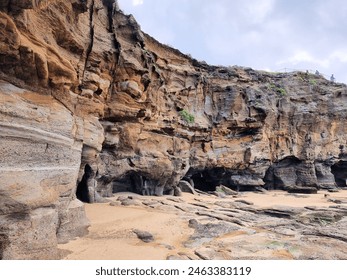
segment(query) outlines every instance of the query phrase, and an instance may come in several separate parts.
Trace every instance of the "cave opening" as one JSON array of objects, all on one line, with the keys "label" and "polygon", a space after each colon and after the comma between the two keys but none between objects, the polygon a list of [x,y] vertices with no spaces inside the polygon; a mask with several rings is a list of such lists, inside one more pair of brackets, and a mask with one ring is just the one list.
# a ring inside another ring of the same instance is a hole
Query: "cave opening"
[{"label": "cave opening", "polygon": [[194,187],[197,189],[205,192],[214,191],[216,190],[216,185],[210,177],[206,171],[202,171],[191,176],[191,180],[192,179],[194,183]]},{"label": "cave opening", "polygon": [[185,178],[188,178],[193,181],[194,187],[196,189],[200,190],[204,192],[212,192],[216,191],[216,187],[220,185],[223,185],[227,187],[231,188],[231,184],[230,180],[231,174],[224,168],[215,168],[200,170],[196,170],[192,168],[191,168],[186,175]]},{"label": "cave opening", "polygon": [[90,198],[88,186],[88,179],[92,177],[93,175],[93,171],[90,165],[88,164],[86,164],[84,170],[84,174],[81,181],[79,183],[76,190],[76,195],[79,200],[83,202],[90,203]]},{"label": "cave opening", "polygon": [[112,191],[113,193],[124,192],[130,192],[137,193],[141,194],[143,188],[145,177],[140,174],[139,172],[134,171],[130,171],[125,174],[125,175],[114,180],[113,179],[112,186]]},{"label": "cave opening", "polygon": [[342,160],[331,166],[331,171],[334,176],[336,184],[339,188],[347,188],[346,184],[347,180],[347,161],[342,161]]}]

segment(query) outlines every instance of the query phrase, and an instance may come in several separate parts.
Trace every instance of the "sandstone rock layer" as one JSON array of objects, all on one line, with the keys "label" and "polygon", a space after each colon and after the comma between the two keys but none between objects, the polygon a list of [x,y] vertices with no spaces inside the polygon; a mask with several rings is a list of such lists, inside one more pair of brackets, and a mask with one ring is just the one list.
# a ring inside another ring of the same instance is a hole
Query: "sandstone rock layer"
[{"label": "sandstone rock layer", "polygon": [[184,178],[193,188],[212,192],[220,185],[239,190],[252,190],[259,187],[282,189],[294,192],[314,192],[320,188],[334,189],[346,186],[346,115],[347,87],[342,84],[331,83],[320,76],[303,73],[270,73],[255,71],[250,68],[209,66],[157,41],[143,32],[132,16],[124,15],[114,0],[62,1],[58,0],[20,1],[0,0],[0,242],[0,257],[5,259],[26,258],[58,258],[56,243],[66,241],[85,232],[88,226],[80,200],[87,202],[97,202],[117,191],[128,190],[146,195],[180,194],[180,181]]}]

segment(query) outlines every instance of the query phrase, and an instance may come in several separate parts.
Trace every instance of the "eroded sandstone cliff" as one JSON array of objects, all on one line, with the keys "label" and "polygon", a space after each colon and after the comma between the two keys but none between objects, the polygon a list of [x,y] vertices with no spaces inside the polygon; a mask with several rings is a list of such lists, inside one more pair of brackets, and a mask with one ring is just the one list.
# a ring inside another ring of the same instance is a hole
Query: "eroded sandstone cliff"
[{"label": "eroded sandstone cliff", "polygon": [[250,68],[209,66],[157,41],[142,31],[134,18],[123,13],[114,0],[24,0],[18,1],[0,0],[0,246],[0,258],[58,258],[56,244],[83,234],[88,226],[81,200],[87,202],[101,201],[114,192],[126,190],[148,195],[179,194],[179,183],[183,178],[198,189],[209,191],[221,184],[234,189],[251,190],[259,187],[274,188],[300,192],[313,192],[320,188],[334,189],[345,186],[347,164],[345,119],[346,115],[347,87],[342,84],[331,83],[320,76],[303,73],[271,73],[255,71]]}]

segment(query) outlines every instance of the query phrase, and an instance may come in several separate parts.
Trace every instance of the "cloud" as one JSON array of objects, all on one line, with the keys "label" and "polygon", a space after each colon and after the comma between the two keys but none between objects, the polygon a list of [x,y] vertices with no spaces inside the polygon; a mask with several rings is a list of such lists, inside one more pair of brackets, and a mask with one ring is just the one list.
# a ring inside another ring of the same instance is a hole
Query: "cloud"
[{"label": "cloud", "polygon": [[138,6],[143,4],[144,2],[144,0],[132,0],[132,5],[134,6]]},{"label": "cloud", "polygon": [[343,0],[320,0],[310,1],[294,0],[290,1],[282,0],[213,0],[119,0],[121,8],[134,15],[145,32],[151,35],[160,41],[169,44],[185,53],[189,53],[199,60],[204,60],[211,64],[220,65],[234,65],[249,66],[256,69],[263,69],[294,68],[303,70],[310,69],[317,69],[323,73],[335,73],[337,78],[347,82],[347,47],[346,27],[347,23],[347,6]]},{"label": "cloud", "polygon": [[330,63],[329,59],[319,59],[315,57],[310,53],[309,52],[304,50],[299,50],[301,51],[297,51],[294,55],[287,59],[279,61],[277,64],[280,65],[285,65],[296,66],[306,64],[310,65],[314,65],[325,68],[329,67]]}]

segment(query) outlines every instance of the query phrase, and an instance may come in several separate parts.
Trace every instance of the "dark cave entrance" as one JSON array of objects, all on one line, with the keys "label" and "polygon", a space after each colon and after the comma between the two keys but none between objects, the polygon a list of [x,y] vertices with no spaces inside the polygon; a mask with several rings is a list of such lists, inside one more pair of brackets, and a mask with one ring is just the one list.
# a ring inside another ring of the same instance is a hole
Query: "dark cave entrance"
[{"label": "dark cave entrance", "polygon": [[114,180],[113,179],[112,187],[112,191],[113,193],[124,192],[132,192],[140,194],[142,194],[142,190],[143,188],[145,178],[138,172],[134,171],[129,171],[123,176]]},{"label": "dark cave entrance", "polygon": [[188,172],[185,178],[192,180],[194,184],[194,188],[205,192],[212,192],[216,191],[216,187],[220,185],[223,185],[227,187],[231,188],[231,180],[230,182],[231,173],[224,168],[215,168],[200,170],[198,170],[191,168]]},{"label": "dark cave entrance", "polygon": [[342,160],[331,166],[331,171],[335,178],[336,185],[340,188],[347,188],[346,184],[347,176],[347,161],[342,161]]},{"label": "dark cave entrance", "polygon": [[194,187],[197,189],[205,192],[214,191],[216,190],[216,186],[217,186],[215,183],[210,177],[206,171],[201,171],[203,172],[200,172],[191,176],[191,180],[192,179],[194,183]]},{"label": "dark cave entrance", "polygon": [[76,194],[77,198],[81,201],[83,202],[90,203],[90,199],[88,185],[88,179],[93,175],[93,171],[89,164],[86,164],[84,170],[84,174],[81,181],[79,183],[77,187]]}]

